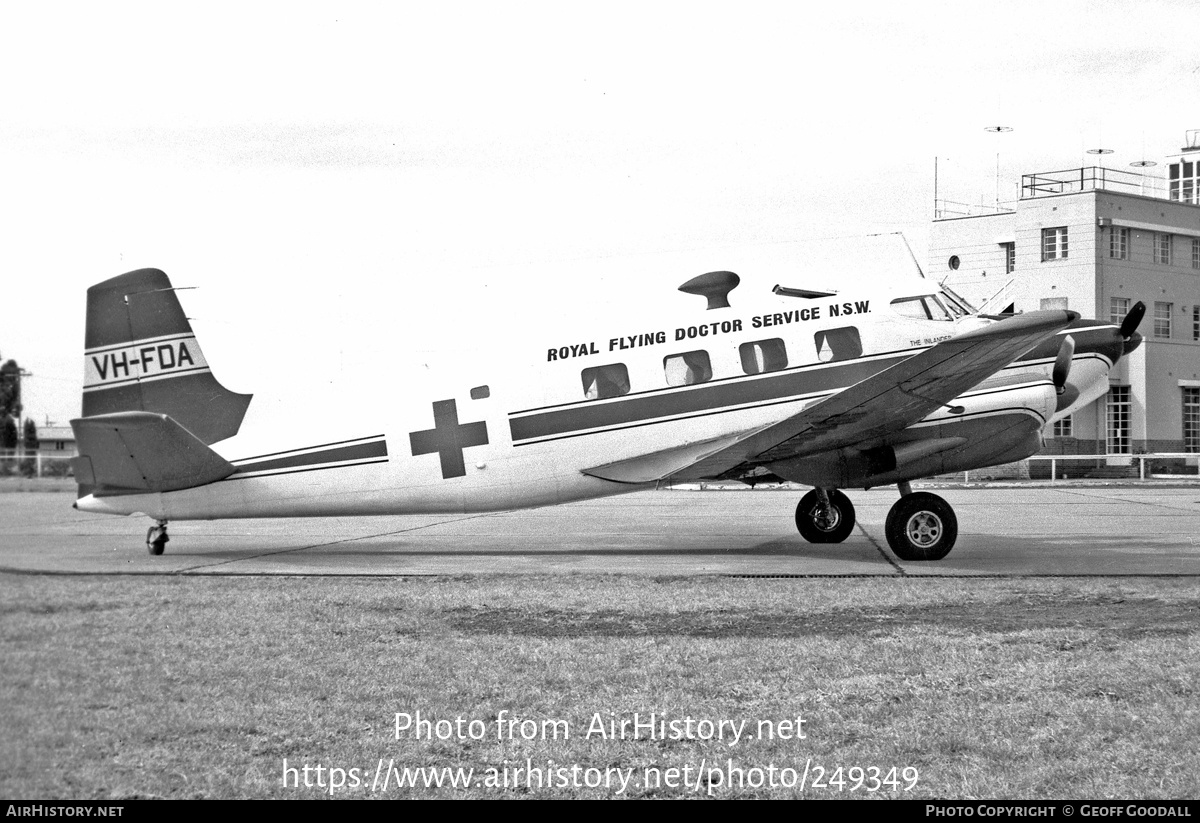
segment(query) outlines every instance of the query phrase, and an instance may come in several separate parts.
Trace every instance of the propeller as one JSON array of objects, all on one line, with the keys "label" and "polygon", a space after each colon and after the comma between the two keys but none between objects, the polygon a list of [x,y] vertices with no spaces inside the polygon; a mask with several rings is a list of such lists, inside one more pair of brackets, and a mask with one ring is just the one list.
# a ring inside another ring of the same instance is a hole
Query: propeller
[{"label": "propeller", "polygon": [[1132,307],[1120,325],[1120,334],[1125,340],[1129,340],[1136,331],[1145,314],[1146,306],[1142,301],[1138,301]]},{"label": "propeller", "polygon": [[1055,360],[1052,372],[1052,380],[1058,395],[1056,411],[1061,411],[1075,402],[1079,395],[1079,389],[1068,383],[1075,347],[1075,340],[1070,334],[1064,338]]},{"label": "propeller", "polygon": [[1119,332],[1124,340],[1124,354],[1128,354],[1137,348],[1142,341],[1142,337],[1136,330],[1145,315],[1146,307],[1142,301],[1137,301],[1130,310],[1120,325]]}]

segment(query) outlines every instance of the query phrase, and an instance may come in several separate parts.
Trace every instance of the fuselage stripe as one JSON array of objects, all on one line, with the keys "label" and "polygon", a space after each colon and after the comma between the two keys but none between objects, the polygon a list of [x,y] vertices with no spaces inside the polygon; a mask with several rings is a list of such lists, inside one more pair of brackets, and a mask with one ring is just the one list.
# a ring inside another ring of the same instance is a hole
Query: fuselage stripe
[{"label": "fuselage stripe", "polygon": [[260,477],[272,477],[282,475],[330,469],[347,468],[389,462],[385,459],[364,460],[349,462],[337,462],[300,468],[280,469],[269,471],[238,472],[218,482],[252,479]]},{"label": "fuselage stripe", "polygon": [[355,438],[293,449],[284,450],[232,460],[234,464],[239,466],[249,462],[287,455],[309,454],[320,450],[329,449],[333,447],[384,439],[385,435],[380,434],[371,436]]},{"label": "fuselage stripe", "polygon": [[239,462],[234,477],[240,474],[245,474],[312,466],[382,457],[386,458],[388,453],[385,439],[381,439],[318,451],[250,462]]}]

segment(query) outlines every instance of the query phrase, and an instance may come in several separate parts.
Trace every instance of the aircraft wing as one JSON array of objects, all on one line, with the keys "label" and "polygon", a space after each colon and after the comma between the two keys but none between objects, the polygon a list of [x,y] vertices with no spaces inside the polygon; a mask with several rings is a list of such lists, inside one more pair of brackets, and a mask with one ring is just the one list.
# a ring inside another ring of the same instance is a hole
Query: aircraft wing
[{"label": "aircraft wing", "polygon": [[860,382],[812,404],[787,419],[754,430],[633,458],[585,470],[586,474],[618,482],[645,483],[665,480],[682,481],[741,476],[764,464],[838,449],[895,433],[919,421],[1006,366],[1065,327],[1079,315],[1068,311],[1039,311],[1019,315],[939,343]]}]

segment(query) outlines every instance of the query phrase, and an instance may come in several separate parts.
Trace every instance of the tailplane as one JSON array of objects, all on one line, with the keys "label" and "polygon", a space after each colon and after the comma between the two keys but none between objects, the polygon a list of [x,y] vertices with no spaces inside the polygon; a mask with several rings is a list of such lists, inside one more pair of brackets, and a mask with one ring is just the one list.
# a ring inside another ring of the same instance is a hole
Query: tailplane
[{"label": "tailplane", "polygon": [[167,275],[158,269],[140,269],[100,283],[88,289],[85,346],[85,376],[83,394],[84,419],[121,412],[149,412],[167,416],[205,445],[236,435],[253,395],[233,393],[220,384],[211,372]]},{"label": "tailplane", "polygon": [[173,491],[207,484],[234,474],[235,467],[213,451],[168,416],[144,412],[120,412],[71,421],[81,452],[72,462],[81,495],[92,494],[98,496]]}]

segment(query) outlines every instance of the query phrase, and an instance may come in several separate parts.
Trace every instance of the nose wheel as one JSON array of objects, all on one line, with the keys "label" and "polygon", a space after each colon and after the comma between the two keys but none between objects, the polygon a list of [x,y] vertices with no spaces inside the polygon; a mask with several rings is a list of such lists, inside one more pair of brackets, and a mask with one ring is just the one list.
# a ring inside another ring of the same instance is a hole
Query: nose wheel
[{"label": "nose wheel", "polygon": [[165,549],[165,545],[169,541],[169,537],[167,533],[167,521],[158,521],[156,525],[149,528],[146,539],[146,543],[149,554],[155,556],[162,555]]},{"label": "nose wheel", "polygon": [[939,496],[925,492],[906,493],[893,506],[886,517],[885,532],[887,543],[900,560],[911,561],[939,560],[945,557],[953,547],[957,537],[957,518],[951,506]]},{"label": "nose wheel", "polygon": [[797,507],[795,517],[797,529],[806,540],[813,543],[839,543],[845,540],[851,533],[855,524],[855,510],[849,498],[839,490],[814,489],[802,497]]}]

